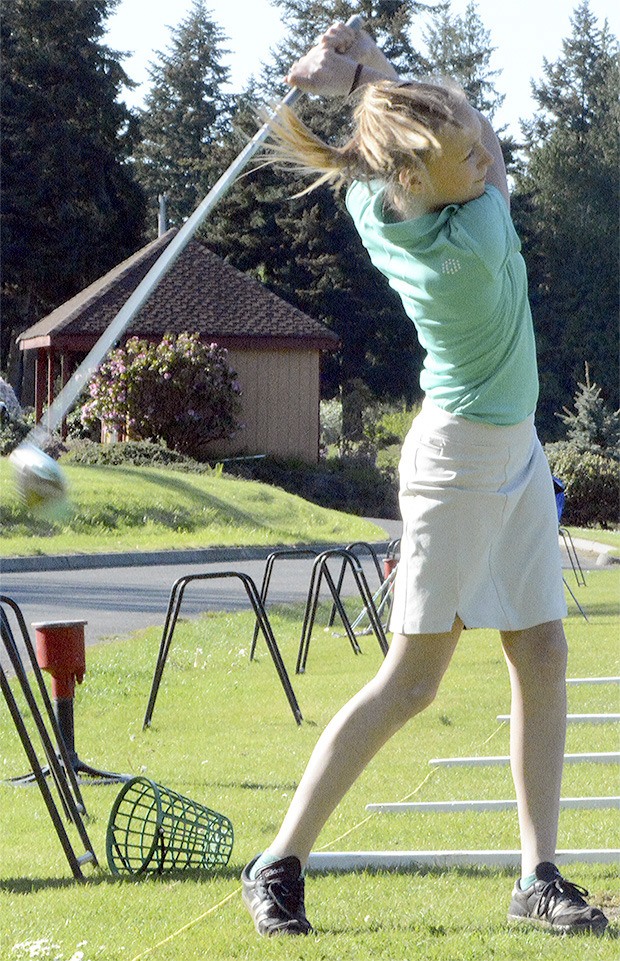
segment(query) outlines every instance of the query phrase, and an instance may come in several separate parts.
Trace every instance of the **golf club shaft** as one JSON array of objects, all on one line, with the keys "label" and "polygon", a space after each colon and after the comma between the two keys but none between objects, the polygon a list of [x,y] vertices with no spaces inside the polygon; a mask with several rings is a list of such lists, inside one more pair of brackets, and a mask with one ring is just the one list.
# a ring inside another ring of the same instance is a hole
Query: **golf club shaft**
[{"label": "golf club shaft", "polygon": [[[48,436],[58,427],[109,352],[116,344],[140,309],[205,219],[230,188],[237,177],[257,151],[270,132],[271,119],[266,121],[251,140],[217,181],[194,212],[183,225],[139,284],[55,399],[42,419],[27,436],[26,442],[40,447]],[[273,111],[273,118],[282,106],[292,106],[304,92],[293,87]],[[347,25],[360,30],[364,20],[357,14],[347,21]]]}]

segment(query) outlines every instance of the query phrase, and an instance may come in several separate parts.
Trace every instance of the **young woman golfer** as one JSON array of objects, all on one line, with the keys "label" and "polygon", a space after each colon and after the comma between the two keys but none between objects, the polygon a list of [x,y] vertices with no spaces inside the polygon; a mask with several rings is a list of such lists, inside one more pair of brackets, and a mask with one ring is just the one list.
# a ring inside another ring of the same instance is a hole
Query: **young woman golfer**
[{"label": "young woman golfer", "polygon": [[551,475],[533,425],[538,388],[534,340],[524,264],[509,212],[509,198],[501,150],[491,127],[455,86],[432,83],[401,83],[369,35],[336,23],[290,71],[287,82],[313,94],[343,96],[358,88],[354,134],[343,148],[328,146],[313,135],[289,109],[282,114],[274,132],[276,158],[320,176],[314,183],[348,181],[347,206],[371,259],[398,293],[426,352],[420,383],[426,398],[404,444],[399,470],[403,533],[390,628],[394,640],[376,676],[336,714],[319,739],[281,827],[268,849],[247,865],[242,874],[243,898],[260,935],[306,934],[313,930],[305,915],[303,867],[326,820],[370,760],[395,732],[432,702],[464,627],[499,629],[512,689],[510,747],[522,846],[522,870],[512,895],[508,919],[562,931],[603,931],[608,919],[583,899],[587,892],[563,879],[554,864],[565,737],[565,683],[566,645],[561,619],[566,614],[558,544],[557,519]]}]

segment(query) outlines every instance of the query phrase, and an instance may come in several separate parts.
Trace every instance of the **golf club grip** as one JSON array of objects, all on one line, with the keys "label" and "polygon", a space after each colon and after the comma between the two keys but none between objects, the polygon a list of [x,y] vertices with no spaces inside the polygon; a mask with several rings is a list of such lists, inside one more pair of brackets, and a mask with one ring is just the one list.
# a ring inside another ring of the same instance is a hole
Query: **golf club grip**
[{"label": "golf club grip", "polygon": [[[121,337],[135,316],[205,219],[224,195],[267,137],[269,133],[271,121],[268,119],[217,181],[193,213],[183,225],[119,311],[64,387],[59,393],[40,422],[30,432],[24,442],[40,447],[48,436],[58,427],[109,352]],[[304,93],[299,88],[292,88],[273,111],[273,116],[281,106],[292,106]],[[362,29],[364,19],[359,15],[353,15],[346,24],[355,29]]]}]

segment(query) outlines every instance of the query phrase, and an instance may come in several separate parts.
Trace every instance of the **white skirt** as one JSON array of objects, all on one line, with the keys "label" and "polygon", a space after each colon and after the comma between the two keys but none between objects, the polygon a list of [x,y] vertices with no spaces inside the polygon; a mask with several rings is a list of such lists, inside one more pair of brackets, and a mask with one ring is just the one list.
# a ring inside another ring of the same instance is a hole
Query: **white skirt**
[{"label": "white skirt", "polygon": [[404,443],[400,465],[400,497],[403,531],[389,630],[404,634],[449,632],[457,615],[467,628],[493,628],[507,631],[520,630],[566,616],[558,533],[558,520],[551,473],[531,417],[517,425],[505,427],[480,423],[447,413],[425,399],[421,414],[416,417]]}]

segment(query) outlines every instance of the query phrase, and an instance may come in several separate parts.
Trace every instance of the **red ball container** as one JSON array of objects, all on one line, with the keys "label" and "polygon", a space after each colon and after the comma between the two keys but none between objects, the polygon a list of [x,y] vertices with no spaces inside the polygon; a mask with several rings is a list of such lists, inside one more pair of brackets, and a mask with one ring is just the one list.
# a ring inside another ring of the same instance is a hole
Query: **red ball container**
[{"label": "red ball container", "polygon": [[52,695],[54,699],[66,699],[75,697],[75,682],[82,683],[86,670],[84,628],[88,621],[55,621],[53,622],[34,623],[37,661],[41,669],[46,671],[52,676]]}]

